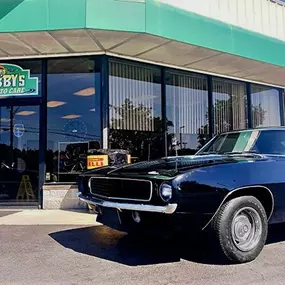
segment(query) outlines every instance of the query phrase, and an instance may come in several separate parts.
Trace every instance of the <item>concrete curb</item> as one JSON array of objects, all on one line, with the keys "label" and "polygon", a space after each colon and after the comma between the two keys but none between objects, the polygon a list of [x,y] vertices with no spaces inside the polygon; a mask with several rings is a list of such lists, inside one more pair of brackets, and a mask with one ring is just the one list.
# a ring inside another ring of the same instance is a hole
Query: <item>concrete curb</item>
[{"label": "concrete curb", "polygon": [[96,214],[91,214],[86,211],[77,211],[55,210],[23,210],[19,212],[10,213],[0,218],[0,225],[11,225],[11,226],[15,225],[19,226],[20,225],[81,225],[86,225],[97,226],[102,224],[96,223]]}]

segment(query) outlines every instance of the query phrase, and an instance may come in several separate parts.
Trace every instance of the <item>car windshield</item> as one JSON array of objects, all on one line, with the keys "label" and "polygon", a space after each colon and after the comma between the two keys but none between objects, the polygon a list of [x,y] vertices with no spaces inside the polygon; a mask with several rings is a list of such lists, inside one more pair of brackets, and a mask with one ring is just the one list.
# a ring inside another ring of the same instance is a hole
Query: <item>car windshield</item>
[{"label": "car windshield", "polygon": [[207,145],[198,152],[197,155],[210,154],[218,154],[233,153],[237,153],[250,152],[252,149],[254,143],[255,143],[257,136],[258,138],[259,131],[244,131],[240,132],[237,132],[222,134],[218,136]]}]

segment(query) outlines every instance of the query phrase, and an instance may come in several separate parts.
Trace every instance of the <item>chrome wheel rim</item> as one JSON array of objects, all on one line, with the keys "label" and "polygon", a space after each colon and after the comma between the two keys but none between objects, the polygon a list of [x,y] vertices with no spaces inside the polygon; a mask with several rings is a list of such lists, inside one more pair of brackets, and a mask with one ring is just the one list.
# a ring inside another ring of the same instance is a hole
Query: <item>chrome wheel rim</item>
[{"label": "chrome wheel rim", "polygon": [[258,212],[254,209],[250,207],[244,207],[237,212],[232,220],[231,231],[232,238],[235,245],[239,250],[246,252],[251,250],[255,248],[259,242],[261,238],[262,234],[262,221],[260,216]]}]

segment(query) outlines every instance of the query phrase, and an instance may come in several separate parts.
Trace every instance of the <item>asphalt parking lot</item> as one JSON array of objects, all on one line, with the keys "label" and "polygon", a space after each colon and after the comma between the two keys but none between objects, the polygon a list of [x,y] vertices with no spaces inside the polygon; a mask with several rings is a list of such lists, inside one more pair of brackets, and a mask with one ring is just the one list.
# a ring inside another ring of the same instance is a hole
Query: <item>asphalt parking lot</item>
[{"label": "asphalt parking lot", "polygon": [[165,239],[161,237],[151,238],[135,238],[100,225],[94,226],[35,225],[31,226],[14,226],[2,225],[0,229],[0,284],[111,284],[220,284],[275,284],[285,284],[285,225],[281,225],[271,229],[268,243],[259,258],[253,262],[241,265],[227,265],[211,252],[211,247],[203,242],[197,240],[186,242],[173,239]]}]

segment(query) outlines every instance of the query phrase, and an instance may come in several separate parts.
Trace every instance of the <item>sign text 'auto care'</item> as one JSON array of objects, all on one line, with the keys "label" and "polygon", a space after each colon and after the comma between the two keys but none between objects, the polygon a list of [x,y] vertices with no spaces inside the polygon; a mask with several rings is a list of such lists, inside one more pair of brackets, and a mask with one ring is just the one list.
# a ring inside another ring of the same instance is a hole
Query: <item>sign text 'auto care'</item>
[{"label": "sign text 'auto care'", "polygon": [[30,71],[23,69],[19,66],[11,64],[0,64],[0,97],[7,96],[21,96],[38,95],[38,77],[30,77]]}]

